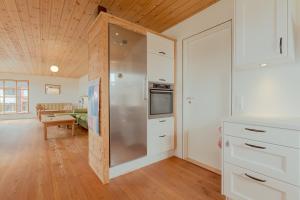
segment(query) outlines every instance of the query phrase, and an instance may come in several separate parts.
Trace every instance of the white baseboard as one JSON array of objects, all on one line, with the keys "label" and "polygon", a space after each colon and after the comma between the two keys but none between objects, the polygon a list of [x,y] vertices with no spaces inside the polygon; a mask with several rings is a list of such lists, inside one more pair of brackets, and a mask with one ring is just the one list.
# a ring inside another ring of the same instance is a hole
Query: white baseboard
[{"label": "white baseboard", "polygon": [[109,175],[110,179],[123,175],[141,168],[154,163],[165,159],[170,157],[174,156],[174,150],[156,155],[152,155],[150,156],[148,155],[142,158],[125,163],[117,166],[115,166],[109,169]]},{"label": "white baseboard", "polygon": [[212,167],[208,165],[202,163],[198,161],[192,159],[188,157],[186,158],[185,159],[185,160],[201,167],[202,168],[203,168],[216,174],[220,175],[222,174],[220,169],[218,169],[214,167]]}]

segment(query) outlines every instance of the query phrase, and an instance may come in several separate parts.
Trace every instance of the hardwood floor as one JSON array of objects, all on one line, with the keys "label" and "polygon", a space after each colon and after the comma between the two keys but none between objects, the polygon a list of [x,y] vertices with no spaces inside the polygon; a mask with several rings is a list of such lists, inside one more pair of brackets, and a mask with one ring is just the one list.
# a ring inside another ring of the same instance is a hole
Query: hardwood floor
[{"label": "hardwood floor", "polygon": [[49,128],[48,140],[46,142],[43,138],[42,124],[36,120],[30,119],[24,120],[0,121],[0,200],[69,200],[98,200],[105,199],[109,200],[113,199],[120,200],[190,200],[196,199],[203,200],[222,200],[224,199],[220,193],[220,177],[197,166],[174,157],[112,180],[110,184],[103,186],[89,167],[87,161],[87,154],[88,142],[86,132],[81,129],[77,129],[75,133],[76,137],[71,137],[71,130],[54,127]]}]

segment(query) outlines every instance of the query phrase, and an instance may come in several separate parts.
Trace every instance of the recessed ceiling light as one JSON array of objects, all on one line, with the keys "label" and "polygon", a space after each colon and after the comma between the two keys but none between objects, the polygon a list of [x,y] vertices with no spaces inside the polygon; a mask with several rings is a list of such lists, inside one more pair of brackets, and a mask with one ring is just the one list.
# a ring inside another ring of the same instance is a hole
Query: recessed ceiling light
[{"label": "recessed ceiling light", "polygon": [[120,34],[117,32],[114,34],[117,36]]},{"label": "recessed ceiling light", "polygon": [[264,64],[259,65],[262,67],[266,67],[268,65],[264,63]]},{"label": "recessed ceiling light", "polygon": [[50,68],[51,71],[55,73],[59,71],[59,67],[55,65],[52,65]]}]

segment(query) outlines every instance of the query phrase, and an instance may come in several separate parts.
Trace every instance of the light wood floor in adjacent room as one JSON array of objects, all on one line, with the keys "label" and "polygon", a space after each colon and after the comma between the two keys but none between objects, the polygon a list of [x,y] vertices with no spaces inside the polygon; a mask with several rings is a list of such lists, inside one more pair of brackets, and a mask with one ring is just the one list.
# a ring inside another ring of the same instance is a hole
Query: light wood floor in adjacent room
[{"label": "light wood floor in adjacent room", "polygon": [[112,180],[110,184],[106,185],[102,185],[89,167],[87,157],[88,144],[86,131],[77,128],[75,137],[71,136],[70,130],[54,127],[49,129],[48,140],[44,141],[41,123],[34,119],[24,120],[0,121],[0,200],[100,200],[104,199],[129,200],[191,200],[195,199],[204,200],[224,200],[220,193],[220,177],[199,167],[174,157]]}]

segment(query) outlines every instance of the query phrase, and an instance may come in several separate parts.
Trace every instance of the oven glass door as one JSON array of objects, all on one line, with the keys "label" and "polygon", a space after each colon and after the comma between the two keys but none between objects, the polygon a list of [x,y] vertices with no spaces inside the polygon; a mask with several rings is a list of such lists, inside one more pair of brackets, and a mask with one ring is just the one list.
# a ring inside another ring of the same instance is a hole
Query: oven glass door
[{"label": "oven glass door", "polygon": [[173,91],[152,90],[150,90],[150,91],[150,115],[164,115],[173,114]]}]

